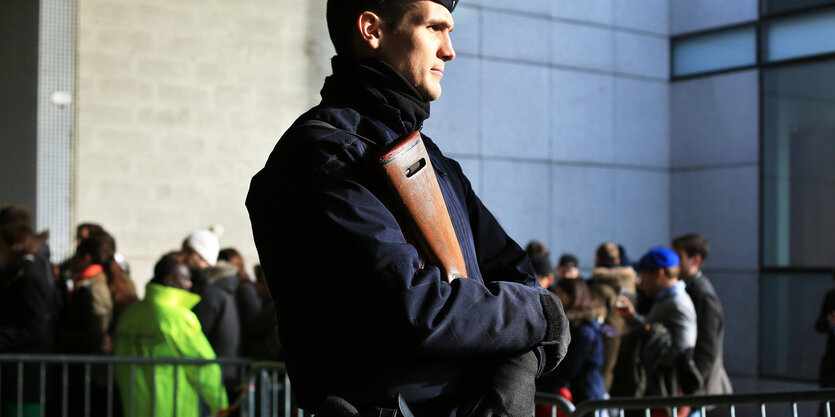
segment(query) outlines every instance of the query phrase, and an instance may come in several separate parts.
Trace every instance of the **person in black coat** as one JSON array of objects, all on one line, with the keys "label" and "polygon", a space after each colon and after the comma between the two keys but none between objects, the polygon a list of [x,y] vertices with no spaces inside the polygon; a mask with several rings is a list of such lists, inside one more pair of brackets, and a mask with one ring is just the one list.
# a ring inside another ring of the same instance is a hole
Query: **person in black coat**
[{"label": "person in black coat", "polygon": [[[20,353],[33,354],[54,352],[54,287],[44,265],[44,260],[37,257],[41,244],[28,224],[19,221],[13,212],[21,206],[5,206],[0,211],[0,262],[3,266],[0,272],[0,353]],[[40,386],[40,368],[38,364],[28,364],[23,367],[23,406],[26,412],[38,413],[40,409],[39,402]],[[1,396],[3,409],[17,411],[17,364],[2,364]]]},{"label": "person in black coat", "polygon": [[[835,387],[835,290],[831,290],[826,293],[822,304],[820,313],[815,323],[815,327],[818,332],[827,335],[827,339],[825,352],[820,364],[819,373],[819,383],[822,388],[828,388]],[[835,278],[835,273],[832,277]]]},{"label": "person in black coat", "polygon": [[[193,232],[183,241],[182,248],[186,264],[192,271],[192,291],[201,297],[199,303],[192,309],[199,321],[203,331],[218,358],[238,358],[242,352],[241,323],[236,296],[239,284],[238,267],[226,261],[219,260],[219,235],[223,233],[219,225],[208,229],[201,229]],[[222,366],[223,379],[230,401],[234,401],[240,391],[241,377],[239,367],[234,365]]]},{"label": "person in black coat", "polygon": [[[280,139],[265,166],[252,180],[247,203],[258,253],[276,303],[281,343],[286,350],[288,371],[300,406],[319,415],[327,396],[341,397],[361,410],[396,409],[401,396],[418,416],[482,415],[487,408],[520,405],[533,414],[534,376],[555,366],[566,352],[569,335],[567,323],[558,298],[539,286],[527,255],[506,233],[476,195],[458,163],[446,157],[430,138],[422,136],[466,264],[466,277],[447,282],[438,266],[426,262],[401,228],[398,198],[390,189],[377,161],[383,150],[398,138],[419,130],[429,116],[430,102],[440,96],[444,66],[456,56],[449,37],[455,0],[373,2],[360,0],[328,1],[328,26],[338,55],[332,59],[333,75],[326,79],[320,104],[301,116]],[[512,390],[513,398],[502,396]]]}]

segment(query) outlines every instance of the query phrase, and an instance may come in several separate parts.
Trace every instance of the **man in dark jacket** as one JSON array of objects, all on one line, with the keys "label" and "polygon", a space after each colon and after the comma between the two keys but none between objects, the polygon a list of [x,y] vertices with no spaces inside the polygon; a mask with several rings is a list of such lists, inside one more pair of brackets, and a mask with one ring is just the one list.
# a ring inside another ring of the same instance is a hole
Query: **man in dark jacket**
[{"label": "man in dark jacket", "polygon": [[[235,296],[238,285],[238,267],[225,261],[218,261],[219,247],[218,230],[200,229],[190,234],[184,241],[182,247],[187,266],[192,270],[193,283],[192,291],[202,298],[192,310],[200,322],[203,331],[210,343],[217,357],[238,357],[241,353],[241,326]],[[230,401],[235,400],[240,383],[240,373],[237,366],[232,365],[223,366],[223,379]]]},{"label": "man in dark jacket", "polygon": [[447,282],[436,265],[425,264],[415,247],[406,240],[397,219],[402,216],[376,161],[384,147],[403,135],[419,130],[429,115],[429,102],[439,97],[445,64],[456,56],[449,37],[455,0],[415,1],[329,0],[327,13],[330,34],[338,55],[332,60],[333,74],[325,80],[320,104],[301,116],[279,141],[263,169],[253,178],[247,202],[260,258],[278,307],[279,331],[295,393],[302,407],[320,414],[326,396],[342,397],[363,412],[397,407],[399,394],[418,416],[482,415],[517,415],[502,408],[523,402],[533,413],[533,379],[537,373],[554,367],[565,353],[568,338],[567,323],[558,298],[539,287],[528,257],[504,231],[475,194],[457,162],[445,157],[428,136],[423,138],[465,260],[467,277]]},{"label": "man in dark jacket", "polygon": [[732,393],[732,386],[723,365],[724,316],[720,301],[712,285],[706,276],[702,273],[701,268],[709,253],[709,249],[706,238],[698,234],[687,234],[674,239],[672,243],[673,248],[680,257],[681,274],[686,286],[686,290],[694,304],[697,317],[697,339],[693,354],[693,359],[703,379],[705,394],[711,395]]}]

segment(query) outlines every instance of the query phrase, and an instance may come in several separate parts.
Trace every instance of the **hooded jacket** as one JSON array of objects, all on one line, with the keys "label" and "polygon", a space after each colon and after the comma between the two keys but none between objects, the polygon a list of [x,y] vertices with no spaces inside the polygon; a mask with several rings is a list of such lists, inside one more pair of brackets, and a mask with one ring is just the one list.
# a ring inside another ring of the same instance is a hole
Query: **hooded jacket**
[{"label": "hooded jacket", "polygon": [[[201,297],[200,301],[192,310],[198,318],[206,336],[218,357],[238,357],[241,353],[241,327],[238,309],[235,295],[238,287],[237,267],[225,261],[220,261],[215,265],[199,271],[192,290]],[[228,365],[223,367],[223,378],[228,389],[239,384],[240,371],[237,366]]]},{"label": "hooded jacket", "polygon": [[[141,301],[133,304],[123,312],[117,325],[114,340],[114,353],[118,356],[153,358],[174,358],[215,359],[215,354],[203,333],[199,322],[190,309],[200,301],[200,297],[187,291],[171,287],[150,283],[146,286],[146,297]],[[125,415],[151,416],[151,389],[155,390],[157,398],[172,398],[176,377],[177,381],[176,414],[173,401],[156,401],[155,416],[199,416],[199,399],[203,400],[214,413],[228,406],[227,395],[221,384],[221,369],[217,364],[203,366],[187,365],[177,366],[177,375],[173,365],[157,365],[155,380],[150,367],[137,366],[133,408],[130,403],[131,375],[130,366],[122,365],[115,368],[115,375],[123,400]]]},{"label": "hooded jacket", "polygon": [[[466,397],[485,383],[486,364],[500,356],[528,351],[547,340],[566,352],[568,333],[562,309],[553,321],[545,320],[551,309],[543,306],[543,294],[527,255],[506,233],[477,197],[458,163],[444,156],[430,138],[422,135],[466,263],[467,277],[447,283],[437,266],[423,263],[415,247],[406,240],[397,219],[400,214],[377,163],[381,149],[403,135],[420,129],[429,112],[429,105],[405,79],[385,62],[373,59],[348,61],[336,56],[333,61],[334,74],[325,81],[321,103],[300,117],[279,141],[263,169],[252,180],[247,203],[259,256],[278,308],[279,332],[295,394],[302,407],[314,409],[325,395],[339,395],[360,408],[370,406],[392,407],[400,393],[418,415],[450,416]],[[321,120],[337,128],[308,124],[308,120]]]}]

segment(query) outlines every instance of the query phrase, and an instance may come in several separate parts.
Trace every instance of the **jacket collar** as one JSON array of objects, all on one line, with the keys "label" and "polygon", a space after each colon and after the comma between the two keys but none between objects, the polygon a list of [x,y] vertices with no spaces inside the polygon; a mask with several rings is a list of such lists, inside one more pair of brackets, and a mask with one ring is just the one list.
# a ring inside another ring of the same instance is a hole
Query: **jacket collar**
[{"label": "jacket collar", "polygon": [[403,134],[421,129],[424,121],[429,117],[430,103],[396,70],[384,61],[374,58],[349,59],[336,55],[332,60],[333,75],[328,76],[321,91],[323,103],[356,107],[360,112],[365,113],[384,124],[393,131]]},{"label": "jacket collar", "polygon": [[168,286],[152,283],[146,285],[146,293],[145,300],[155,304],[180,307],[190,310],[200,301],[201,297],[198,295],[185,290]]}]

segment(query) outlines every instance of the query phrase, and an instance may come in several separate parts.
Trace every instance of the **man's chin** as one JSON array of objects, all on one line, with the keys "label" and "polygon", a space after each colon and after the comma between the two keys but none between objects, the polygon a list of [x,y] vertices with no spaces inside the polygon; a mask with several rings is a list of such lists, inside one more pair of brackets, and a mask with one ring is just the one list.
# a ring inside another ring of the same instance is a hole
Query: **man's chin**
[{"label": "man's chin", "polygon": [[433,101],[437,99],[441,96],[442,90],[440,87],[438,87],[434,89],[427,89],[423,91],[421,91],[421,94],[425,100],[429,101]]}]

